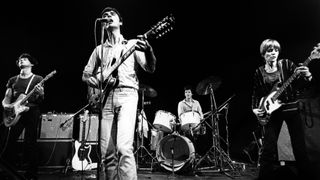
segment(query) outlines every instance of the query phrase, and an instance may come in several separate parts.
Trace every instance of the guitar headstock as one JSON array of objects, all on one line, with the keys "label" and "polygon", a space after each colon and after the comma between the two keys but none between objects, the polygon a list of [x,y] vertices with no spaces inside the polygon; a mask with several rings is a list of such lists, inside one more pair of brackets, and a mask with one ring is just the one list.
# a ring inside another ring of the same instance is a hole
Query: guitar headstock
[{"label": "guitar headstock", "polygon": [[44,79],[45,80],[46,80],[50,78],[55,74],[56,74],[56,70],[53,71],[47,75]]},{"label": "guitar headstock", "polygon": [[173,15],[171,14],[168,16],[167,16],[160,21],[155,25],[147,32],[144,35],[145,38],[154,38],[156,39],[161,37],[169,32],[173,29],[173,26],[175,22],[175,19]]},{"label": "guitar headstock", "polygon": [[310,55],[310,59],[319,59],[320,57],[320,43],[318,43],[317,46],[316,45]]},{"label": "guitar headstock", "polygon": [[89,111],[87,110],[85,110],[83,115],[83,119],[82,117],[81,120],[82,122],[86,122],[89,118]]}]

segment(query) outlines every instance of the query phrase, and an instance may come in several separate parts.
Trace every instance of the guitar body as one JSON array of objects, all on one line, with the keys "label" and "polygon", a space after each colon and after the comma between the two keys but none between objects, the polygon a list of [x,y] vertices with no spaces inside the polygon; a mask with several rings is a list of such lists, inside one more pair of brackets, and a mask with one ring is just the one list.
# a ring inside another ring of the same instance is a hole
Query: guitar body
[{"label": "guitar body", "polygon": [[100,108],[100,101],[104,102],[105,96],[115,87],[118,82],[118,79],[111,76],[106,82],[104,86],[103,87],[102,92],[97,88],[89,87],[88,91],[88,95],[89,101],[91,105],[91,107],[95,110],[99,110]]},{"label": "guitar body", "polygon": [[75,153],[72,159],[72,167],[76,170],[84,170],[88,169],[89,166],[92,162],[89,156],[91,151],[91,145],[87,145],[83,143],[78,142],[80,141],[75,141]]},{"label": "guitar body", "polygon": [[279,100],[275,100],[272,98],[275,94],[278,91],[274,90],[268,95],[264,97],[260,100],[259,109],[263,109],[265,112],[263,116],[257,117],[261,125],[265,125],[270,119],[272,112],[273,112],[279,108],[280,108],[282,104],[280,104]]},{"label": "guitar body", "polygon": [[20,95],[17,100],[13,103],[12,104],[11,103],[12,107],[11,109],[5,109],[3,112],[3,120],[6,127],[10,127],[16,124],[19,120],[21,116],[21,113],[29,110],[29,107],[26,106],[21,103],[22,101],[26,96],[25,94],[20,94]]}]

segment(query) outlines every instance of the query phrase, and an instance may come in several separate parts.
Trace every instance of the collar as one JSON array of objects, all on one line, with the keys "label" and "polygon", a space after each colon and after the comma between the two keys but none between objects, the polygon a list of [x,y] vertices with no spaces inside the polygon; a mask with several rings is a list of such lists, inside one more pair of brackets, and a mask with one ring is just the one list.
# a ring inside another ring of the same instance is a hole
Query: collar
[{"label": "collar", "polygon": [[111,44],[108,40],[108,38],[105,42],[104,45],[110,47],[111,47],[121,44],[126,44],[127,42],[128,41],[124,39],[123,35],[119,35],[117,39],[115,44]]}]

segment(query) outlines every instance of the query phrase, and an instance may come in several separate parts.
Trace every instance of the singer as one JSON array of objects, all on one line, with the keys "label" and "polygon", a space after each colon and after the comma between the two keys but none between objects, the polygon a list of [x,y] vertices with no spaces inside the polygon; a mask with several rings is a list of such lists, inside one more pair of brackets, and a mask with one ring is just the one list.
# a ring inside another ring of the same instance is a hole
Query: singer
[{"label": "singer", "polygon": [[[102,113],[100,141],[101,147],[101,164],[105,165],[106,179],[116,179],[137,180],[137,173],[136,164],[133,151],[133,145],[138,99],[138,93],[139,83],[137,73],[138,68],[141,68],[147,72],[153,73],[155,71],[156,59],[151,46],[145,39],[136,39],[126,40],[121,33],[121,28],[123,21],[119,12],[115,8],[107,7],[101,13],[102,17],[101,22],[108,22],[108,26],[103,29],[107,35],[103,45],[100,45],[94,49],[83,71],[82,79],[88,86],[98,88],[101,80],[100,76],[94,75],[102,68],[102,72],[111,68],[114,62],[118,61],[127,50],[133,46],[137,49],[129,56],[125,60],[111,75],[117,81],[109,89],[111,90],[104,95],[106,99],[103,105]],[[101,52],[103,49],[103,58],[101,58]]]},{"label": "singer", "polygon": [[[24,177],[29,180],[33,180],[37,179],[38,163],[37,158],[37,128],[40,121],[40,106],[44,99],[44,88],[39,83],[42,81],[43,77],[37,75],[32,72],[32,68],[39,63],[30,54],[24,53],[19,56],[19,57],[16,63],[20,70],[20,73],[10,78],[6,86],[6,90],[4,98],[2,101],[2,105],[4,110],[8,110],[12,109],[13,104],[18,103],[21,95],[29,93],[33,89],[35,88],[35,91],[29,99],[26,105],[29,109],[21,113],[21,117],[17,123],[9,128],[0,131],[2,133],[1,137],[8,137],[8,144],[5,148],[4,143],[5,142],[1,142],[1,152],[4,152],[0,158],[10,167],[15,168],[16,164],[17,152],[17,145],[16,141],[24,129],[25,130],[24,139],[24,151],[24,158],[27,164],[27,168]],[[4,129],[4,126],[0,127]]]}]

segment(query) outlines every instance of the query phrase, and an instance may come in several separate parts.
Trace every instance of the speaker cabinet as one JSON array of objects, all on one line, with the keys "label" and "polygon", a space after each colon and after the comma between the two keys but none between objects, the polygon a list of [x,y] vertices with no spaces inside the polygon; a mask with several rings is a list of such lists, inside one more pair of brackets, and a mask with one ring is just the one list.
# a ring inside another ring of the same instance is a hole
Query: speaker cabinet
[{"label": "speaker cabinet", "polygon": [[[85,120],[83,115],[80,115],[80,120],[79,137],[79,141],[84,140],[85,140],[88,142],[97,142],[98,138],[98,132],[99,118],[97,114],[89,114],[89,118]],[[84,133],[84,137],[83,135]]]},{"label": "speaker cabinet", "polygon": [[59,140],[54,139],[50,140],[51,139],[43,140],[45,139],[40,139],[38,140],[39,154],[39,167],[50,168],[62,168],[67,166],[72,159],[73,151],[74,153],[73,146],[73,141],[70,139],[57,139]]},{"label": "speaker cabinet", "polygon": [[42,114],[41,126],[40,135],[40,139],[72,139],[73,133],[73,114],[57,114],[49,113],[47,114]]}]

